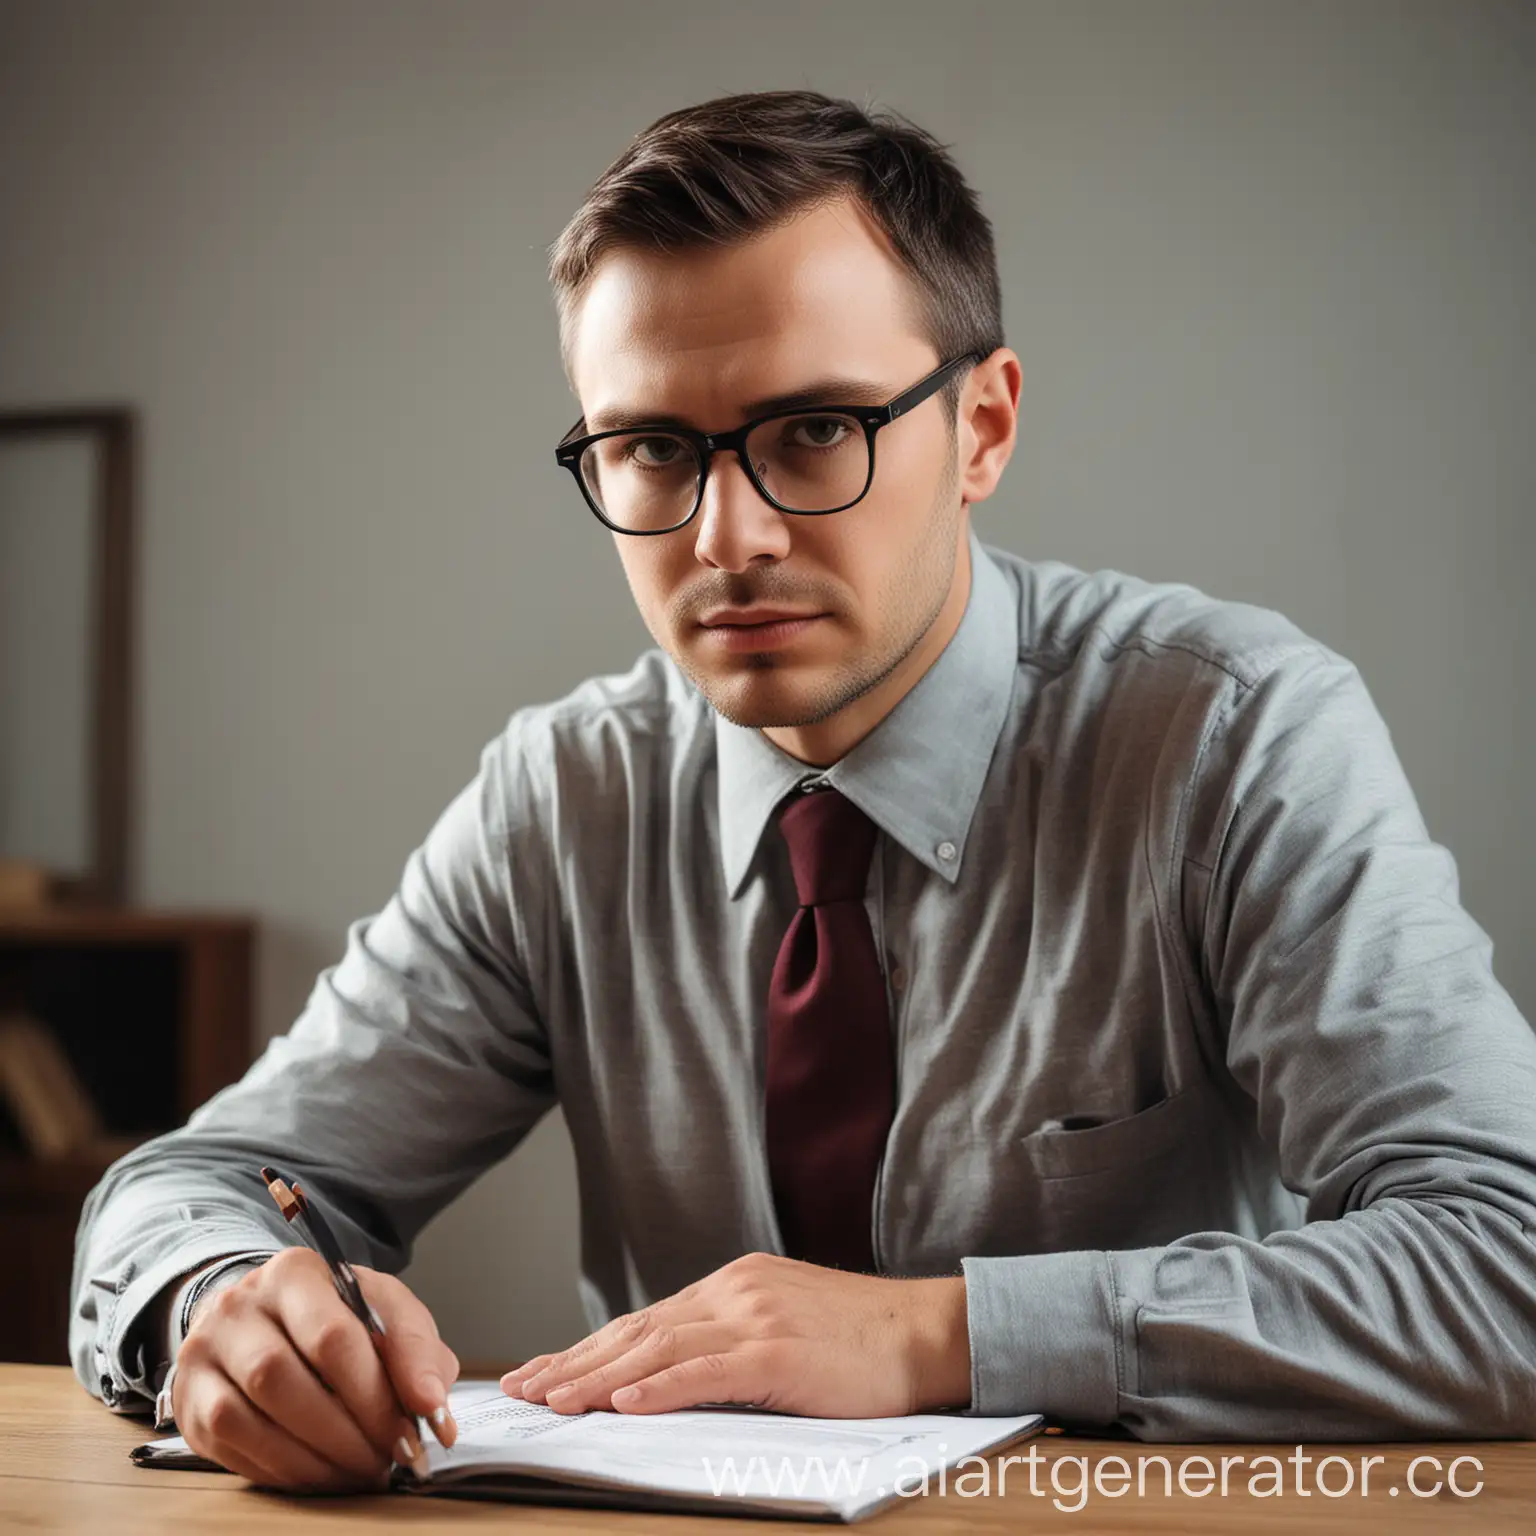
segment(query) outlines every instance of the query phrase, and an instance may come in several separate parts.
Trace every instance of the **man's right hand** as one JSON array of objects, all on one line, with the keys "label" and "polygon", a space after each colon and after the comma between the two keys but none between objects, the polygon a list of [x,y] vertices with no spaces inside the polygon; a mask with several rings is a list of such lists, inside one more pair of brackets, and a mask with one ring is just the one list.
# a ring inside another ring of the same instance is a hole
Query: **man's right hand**
[{"label": "man's right hand", "polygon": [[459,1361],[441,1340],[429,1310],[400,1280],[379,1271],[353,1266],[363,1291],[385,1325],[379,1347],[340,1296],[320,1255],[296,1246],[276,1253],[259,1268],[199,1301],[179,1351],[171,1404],[177,1427],[195,1452],[263,1486],[310,1491],[380,1490],[387,1486],[391,1462],[409,1463],[419,1449],[415,1427],[402,1417],[395,1395],[408,1411],[426,1416],[442,1444],[450,1446],[458,1433],[447,1407],[447,1390],[458,1377]]}]

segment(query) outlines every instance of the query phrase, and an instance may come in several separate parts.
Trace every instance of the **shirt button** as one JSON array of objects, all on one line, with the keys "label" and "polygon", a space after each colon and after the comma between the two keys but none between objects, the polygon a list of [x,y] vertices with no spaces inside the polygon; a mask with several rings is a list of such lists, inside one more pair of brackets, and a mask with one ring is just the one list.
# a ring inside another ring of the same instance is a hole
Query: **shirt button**
[{"label": "shirt button", "polygon": [[947,862],[953,861],[957,855],[957,849],[955,844],[949,841],[944,841],[939,844],[936,850],[938,858],[942,861]]},{"label": "shirt button", "polygon": [[906,968],[898,964],[893,969],[891,973],[891,982],[893,989],[899,992],[905,989],[908,978]]}]

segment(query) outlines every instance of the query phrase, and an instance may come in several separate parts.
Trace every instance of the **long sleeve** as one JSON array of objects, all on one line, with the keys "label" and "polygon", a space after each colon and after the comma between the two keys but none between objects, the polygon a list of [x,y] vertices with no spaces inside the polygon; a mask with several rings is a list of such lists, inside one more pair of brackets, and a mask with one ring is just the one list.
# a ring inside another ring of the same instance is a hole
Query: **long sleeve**
[{"label": "long sleeve", "polygon": [[526,976],[519,905],[546,886],[528,852],[538,817],[514,722],[482,755],[479,773],[446,810],[407,864],[397,891],[381,914],[352,924],[341,961],[321,975],[296,1025],[271,1043],[245,1076],[197,1110],[185,1127],[152,1140],[115,1163],[86,1200],[77,1230],[70,1330],[70,1360],[86,1388],[126,1412],[148,1408],[158,1347],[134,1324],[163,1286],[221,1254],[272,1252],[292,1240],[254,1170],[268,1162],[301,1181],[324,1202],[343,1248],[352,1261],[395,1272],[408,1262],[413,1238],[433,1215],[516,1145],[555,1101],[548,1046]]},{"label": "long sleeve", "polygon": [[1492,973],[1490,940],[1461,906],[1454,861],[1430,839],[1385,727],[1354,667],[1323,647],[1297,648],[1253,682],[1233,688],[1190,789],[1185,824],[1211,833],[1188,857],[1211,870],[1202,931],[1189,934],[1189,960],[1211,1005],[1230,1077],[1248,1098],[1286,1186],[1306,1199],[1306,1225],[1255,1240],[1212,1230],[1154,1248],[966,1260],[976,1413],[1029,1405],[1088,1422],[1118,1422],[1145,1440],[1536,1435],[1536,1038]]}]

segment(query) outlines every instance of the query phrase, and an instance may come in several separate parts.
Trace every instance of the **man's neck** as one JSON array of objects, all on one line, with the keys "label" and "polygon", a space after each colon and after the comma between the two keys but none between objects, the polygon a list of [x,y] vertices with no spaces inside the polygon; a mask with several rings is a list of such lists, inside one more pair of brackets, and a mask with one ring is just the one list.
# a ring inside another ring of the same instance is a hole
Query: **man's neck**
[{"label": "man's neck", "polygon": [[968,603],[972,576],[967,519],[963,526],[950,590],[936,617],[915,648],[877,686],[825,720],[804,727],[769,727],[762,734],[785,753],[813,767],[830,767],[865,739],[927,673],[959,628]]}]

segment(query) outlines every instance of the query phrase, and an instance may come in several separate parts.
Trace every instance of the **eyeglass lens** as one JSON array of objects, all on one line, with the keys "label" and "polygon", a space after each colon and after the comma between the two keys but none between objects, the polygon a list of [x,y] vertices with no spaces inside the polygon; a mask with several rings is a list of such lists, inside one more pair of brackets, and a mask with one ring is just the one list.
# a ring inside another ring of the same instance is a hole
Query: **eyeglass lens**
[{"label": "eyeglass lens", "polygon": [[[811,513],[834,511],[860,498],[870,476],[870,446],[863,425],[853,417],[822,413],[774,418],[759,424],[747,437],[746,450],[761,487],[785,510]],[[688,439],[653,430],[605,437],[587,447],[579,465],[588,494],[610,522],[625,530],[654,531],[672,528],[689,518],[697,499],[704,469],[698,452]]]}]

